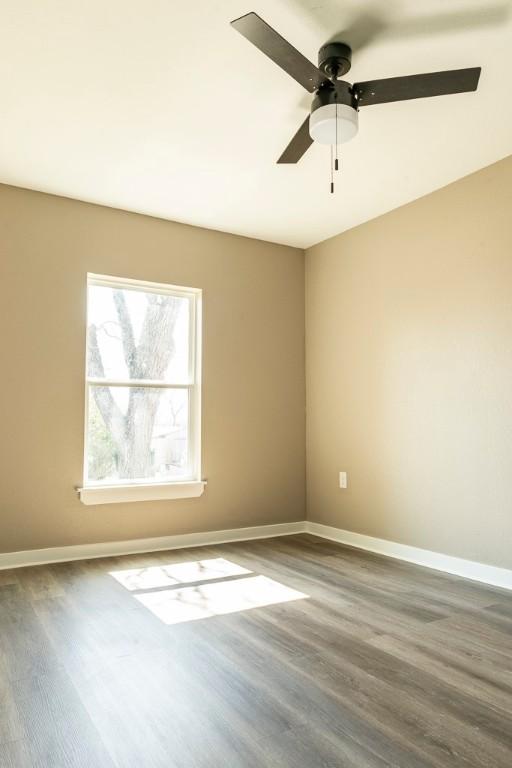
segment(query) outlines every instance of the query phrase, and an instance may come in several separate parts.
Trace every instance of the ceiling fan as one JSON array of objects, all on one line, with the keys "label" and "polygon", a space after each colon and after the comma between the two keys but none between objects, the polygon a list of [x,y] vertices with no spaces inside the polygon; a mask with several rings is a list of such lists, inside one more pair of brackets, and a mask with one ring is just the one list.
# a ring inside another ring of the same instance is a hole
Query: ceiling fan
[{"label": "ceiling fan", "polygon": [[[231,22],[236,30],[290,75],[308,91],[314,94],[310,112],[276,163],[297,163],[314,141],[335,146],[348,141],[356,135],[358,128],[358,114],[360,107],[383,103],[473,91],[477,89],[481,68],[478,67],[381,79],[351,84],[339,78],[346,74],[351,68],[352,49],[345,42],[330,42],[320,48],[318,55],[318,67],[312,63],[255,13],[251,12]],[[334,187],[331,179],[331,192]]]}]

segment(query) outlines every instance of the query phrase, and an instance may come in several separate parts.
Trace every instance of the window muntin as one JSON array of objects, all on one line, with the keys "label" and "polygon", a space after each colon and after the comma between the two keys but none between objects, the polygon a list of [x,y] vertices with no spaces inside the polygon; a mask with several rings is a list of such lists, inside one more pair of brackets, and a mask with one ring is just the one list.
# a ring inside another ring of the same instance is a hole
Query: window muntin
[{"label": "window muntin", "polygon": [[84,469],[85,487],[182,482],[200,479],[200,362],[199,358],[200,290],[89,275],[88,282],[86,437]]}]

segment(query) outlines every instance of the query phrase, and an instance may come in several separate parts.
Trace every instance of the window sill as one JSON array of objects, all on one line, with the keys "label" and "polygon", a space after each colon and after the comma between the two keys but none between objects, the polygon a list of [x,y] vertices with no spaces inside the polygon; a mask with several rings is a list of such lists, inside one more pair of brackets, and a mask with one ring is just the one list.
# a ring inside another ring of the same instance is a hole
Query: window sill
[{"label": "window sill", "polygon": [[80,501],[86,505],[96,505],[112,503],[133,502],[189,498],[199,497],[203,494],[206,481],[191,481],[187,482],[177,482],[161,484],[151,484],[108,486],[91,486],[78,489]]}]

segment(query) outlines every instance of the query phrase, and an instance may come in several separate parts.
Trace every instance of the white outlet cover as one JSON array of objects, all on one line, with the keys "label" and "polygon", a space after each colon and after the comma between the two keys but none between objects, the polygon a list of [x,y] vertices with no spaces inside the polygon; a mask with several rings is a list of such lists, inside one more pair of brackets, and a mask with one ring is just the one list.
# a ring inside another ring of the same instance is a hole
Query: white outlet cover
[{"label": "white outlet cover", "polygon": [[347,472],[340,472],[339,475],[339,487],[343,489],[347,489]]}]

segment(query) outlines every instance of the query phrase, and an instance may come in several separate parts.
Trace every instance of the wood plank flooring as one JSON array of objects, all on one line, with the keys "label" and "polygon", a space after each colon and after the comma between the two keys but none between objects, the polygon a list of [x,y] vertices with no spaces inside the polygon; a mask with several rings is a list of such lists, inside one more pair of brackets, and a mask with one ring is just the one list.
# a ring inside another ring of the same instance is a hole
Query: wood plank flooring
[{"label": "wood plank flooring", "polygon": [[[0,767],[8,768],[293,768],[512,768],[512,593],[302,535],[245,543],[0,571]],[[235,590],[262,583],[258,576],[300,593],[305,597],[242,610]],[[208,562],[220,558],[249,572],[210,573]],[[213,613],[209,617],[186,621],[188,611]]]}]

